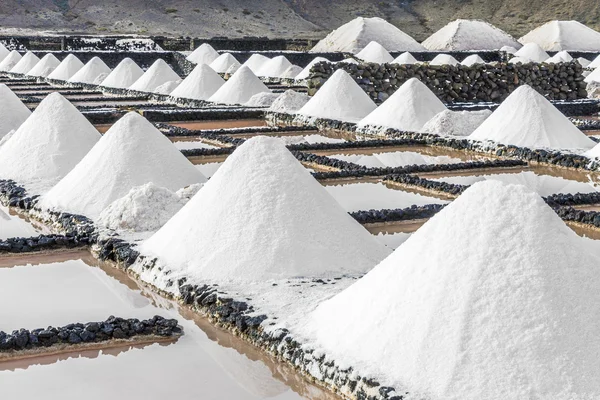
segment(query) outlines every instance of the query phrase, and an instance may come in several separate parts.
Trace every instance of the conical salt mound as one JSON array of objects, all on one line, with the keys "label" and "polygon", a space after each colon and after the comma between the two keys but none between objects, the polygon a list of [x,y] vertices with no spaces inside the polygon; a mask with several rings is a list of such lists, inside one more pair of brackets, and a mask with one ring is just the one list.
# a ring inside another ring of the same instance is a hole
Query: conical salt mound
[{"label": "conical salt mound", "polygon": [[476,53],[465,58],[461,63],[463,65],[467,66],[471,66],[475,64],[485,64],[485,61],[478,55]]},{"label": "conical salt mound", "polygon": [[481,50],[497,50],[505,46],[520,47],[520,43],[510,35],[498,28],[484,21],[474,20],[457,19],[451,22],[427,38],[422,44],[427,49],[431,51],[458,51]]},{"label": "conical salt mound", "polygon": [[600,55],[599,55],[589,64],[588,64],[587,68],[592,69],[594,69],[600,66]]},{"label": "conical salt mound", "polygon": [[394,58],[390,54],[384,47],[375,41],[371,41],[366,47],[356,54],[356,57],[366,62],[379,63],[379,64],[392,62]]},{"label": "conical salt mound", "polygon": [[101,83],[97,80],[103,80],[110,74],[111,70],[99,57],[94,57],[89,61],[76,73],[70,78],[69,78],[68,82],[73,83],[98,84]]},{"label": "conical salt mound", "polygon": [[357,53],[365,47],[372,41],[376,41],[389,51],[397,52],[412,51],[425,51],[425,48],[414,39],[393,25],[383,19],[375,17],[369,18],[358,17],[336,29],[319,42],[310,52],[342,52]]},{"label": "conical salt mound", "polygon": [[573,57],[566,51],[560,51],[553,56],[544,61],[547,63],[554,63],[569,62],[573,60]]},{"label": "conical salt mound", "polygon": [[457,59],[452,56],[447,54],[438,54],[434,59],[430,61],[430,65],[458,65],[459,63]]},{"label": "conical salt mound", "polygon": [[13,93],[10,88],[4,84],[0,84],[0,139],[1,139],[12,130],[18,129],[21,124],[31,115],[31,111],[23,104],[16,94]]},{"label": "conical salt mound", "polygon": [[100,138],[100,134],[80,112],[66,99],[56,92],[47,96],[7,142],[0,149],[0,177],[12,179],[23,184],[34,182],[38,183],[47,188],[63,177],[78,163]]},{"label": "conical salt mound", "polygon": [[559,51],[563,50],[572,51],[600,51],[600,33],[584,25],[577,21],[559,21],[555,20],[547,23],[533,30],[518,40],[522,43],[536,43],[543,49],[547,51]]},{"label": "conical salt mound", "polygon": [[68,54],[63,60],[60,64],[51,74],[46,77],[49,79],[66,81],[70,78],[85,65],[78,58],[72,54]]},{"label": "conical salt mound", "polygon": [[281,75],[280,77],[284,79],[295,79],[303,70],[303,68],[299,66],[295,65],[290,65]]},{"label": "conical salt mound", "polygon": [[206,100],[212,96],[225,82],[220,76],[205,63],[202,63],[197,65],[194,69],[170,95],[174,97],[201,100]]},{"label": "conical salt mound", "polygon": [[198,64],[210,64],[219,57],[219,53],[210,45],[206,43],[204,43],[197,48],[189,55],[188,55],[186,59],[191,62]]},{"label": "conical salt mound", "polygon": [[160,86],[168,82],[177,81],[181,79],[163,59],[157,59],[145,73],[133,84],[128,89],[145,92],[153,92]]},{"label": "conical salt mound", "polygon": [[434,93],[424,84],[416,78],[412,78],[407,81],[381,105],[358,123],[358,128],[364,128],[368,126],[380,126],[407,131],[419,131],[432,118],[437,114],[447,109]]},{"label": "conical salt mound", "polygon": [[271,59],[263,55],[256,53],[257,54],[253,54],[241,65],[243,65],[251,69],[253,73],[258,74],[258,72],[263,65]]},{"label": "conical salt mound", "polygon": [[317,92],[298,112],[298,114],[309,117],[331,119],[352,122],[357,122],[377,108],[376,105],[366,93],[353,79],[348,73],[339,68],[325,83]]},{"label": "conical salt mound", "polygon": [[519,185],[506,185],[494,180],[476,184],[427,222],[390,256],[352,286],[322,304],[313,312],[305,329],[309,335],[316,336],[320,350],[344,365],[351,365],[362,375],[382,377],[386,382],[415,394],[417,398],[480,400],[560,399],[600,399],[600,342],[598,338],[600,307],[600,276],[597,268],[599,260],[582,245],[582,240],[566,226],[538,195]]},{"label": "conical salt mound", "polygon": [[594,82],[600,82],[600,67],[596,67],[591,73],[585,77],[584,81],[587,83]]},{"label": "conical salt mound", "polygon": [[262,77],[267,77],[276,78],[281,77],[286,70],[292,65],[290,61],[284,56],[277,56],[265,62],[256,75]]},{"label": "conical salt mound", "polygon": [[308,65],[294,78],[297,80],[303,80],[308,78],[309,77],[311,68],[316,64],[320,62],[330,62],[329,60],[323,57],[315,57],[314,59],[310,61]]},{"label": "conical salt mound", "polygon": [[1,43],[0,44],[0,62],[4,60],[4,58],[5,58],[9,55],[10,51]]},{"label": "conical salt mound", "polygon": [[391,62],[393,63],[400,64],[400,65],[407,64],[415,64],[420,62],[409,52],[404,52]]},{"label": "conical salt mound", "polygon": [[265,92],[270,94],[271,90],[247,67],[243,66],[236,71],[234,75],[213,94],[208,100],[212,102],[226,104],[244,104],[254,95]]},{"label": "conical salt mound", "polygon": [[35,54],[31,52],[27,52],[19,61],[10,71],[12,73],[27,74],[40,60]]},{"label": "conical salt mound", "polygon": [[134,112],[130,112],[123,117],[108,130],[101,139],[71,172],[67,175],[42,198],[40,205],[44,208],[51,208],[96,218],[112,202],[126,195],[132,188],[150,183],[175,191],[192,184],[204,182],[205,178],[166,137],[142,116]]},{"label": "conical salt mound", "polygon": [[241,65],[235,57],[229,53],[222,54],[210,64],[209,63],[210,67],[218,73],[226,73],[231,67],[236,68]]},{"label": "conical salt mound", "polygon": [[[141,247],[141,252],[156,256],[172,270],[167,277],[159,276],[153,283],[163,287],[166,279],[176,279],[180,276],[211,282],[251,282],[298,277],[331,277],[367,271],[389,253],[362,227],[356,223],[296,159],[279,139],[260,136],[247,141],[235,151],[187,205]],[[144,280],[154,277],[141,275]]]},{"label": "conical salt mound", "polygon": [[592,62],[583,57],[579,57],[575,60],[584,68],[587,68],[591,63]]},{"label": "conical salt mound", "polygon": [[548,59],[549,55],[536,43],[527,43],[513,55],[519,57],[536,62],[542,62]]},{"label": "conical salt mound", "polygon": [[20,61],[22,57],[18,51],[14,50],[12,50],[0,63],[0,71],[4,72],[8,72],[9,71]]},{"label": "conical salt mound", "polygon": [[504,46],[499,50],[502,51],[503,51],[509,54],[513,54],[517,52],[517,48],[516,48],[512,46]]},{"label": "conical salt mound", "polygon": [[535,148],[572,149],[590,149],[596,144],[576,127],[555,107],[544,97],[528,85],[522,85],[515,90],[469,137],[478,140],[489,140],[503,144]]},{"label": "conical salt mound", "polygon": [[128,88],[140,78],[145,73],[131,58],[124,58],[106,78],[102,81],[101,86],[113,88],[120,88],[124,89]]},{"label": "conical salt mound", "polygon": [[26,75],[37,77],[46,77],[52,73],[60,64],[60,61],[52,54],[48,52]]}]

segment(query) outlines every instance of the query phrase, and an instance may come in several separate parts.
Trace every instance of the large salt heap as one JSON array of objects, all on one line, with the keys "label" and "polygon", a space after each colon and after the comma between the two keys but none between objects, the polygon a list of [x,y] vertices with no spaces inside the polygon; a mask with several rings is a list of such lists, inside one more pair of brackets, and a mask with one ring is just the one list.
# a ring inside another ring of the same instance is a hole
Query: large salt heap
[{"label": "large salt heap", "polygon": [[18,51],[14,50],[12,50],[0,63],[0,71],[4,72],[8,72],[9,71],[20,61],[22,57]]},{"label": "large salt heap", "polygon": [[272,91],[247,67],[242,66],[236,71],[234,75],[213,94],[208,100],[212,102],[226,104],[244,104],[253,96],[259,93],[269,93]]},{"label": "large salt heap", "polygon": [[11,73],[26,74],[37,64],[40,60],[35,54],[30,51],[26,53],[10,71]]},{"label": "large salt heap", "polygon": [[407,81],[399,88],[380,106],[361,120],[358,124],[359,129],[366,129],[370,126],[389,128],[393,128],[406,131],[418,131],[433,117],[446,109],[445,105],[439,99],[428,87],[416,78],[412,78]]},{"label": "large salt heap", "polygon": [[377,63],[381,64],[384,63],[391,63],[394,59],[386,49],[381,45],[375,41],[371,41],[366,47],[356,54],[356,57],[366,62]]},{"label": "large salt heap", "polygon": [[522,85],[515,90],[473,133],[469,138],[479,140],[490,140],[498,143],[533,148],[574,149],[590,149],[595,143],[583,133],[566,117],[544,97],[528,85]]},{"label": "large salt heap", "polygon": [[330,62],[329,60],[323,57],[315,57],[314,59],[310,61],[308,65],[297,75],[296,75],[295,79],[298,81],[306,79],[310,76],[310,72],[313,66],[318,63],[323,62]]},{"label": "large salt heap", "polygon": [[201,100],[206,100],[212,96],[226,82],[219,75],[206,64],[202,63],[197,65],[194,69],[170,95],[174,97]]},{"label": "large salt heap", "polygon": [[273,78],[277,78],[281,77],[286,70],[292,65],[290,61],[284,56],[277,56],[269,60],[265,61],[256,74],[257,76],[264,77]]},{"label": "large salt heap", "polygon": [[66,99],[60,94],[55,92],[47,96],[7,142],[0,149],[0,177],[12,179],[22,184],[35,184],[46,189],[63,177],[75,166],[96,143],[100,139],[100,135],[93,125]]},{"label": "large salt heap", "polygon": [[319,42],[310,52],[344,52],[357,53],[365,47],[372,41],[376,41],[389,51],[397,52],[402,51],[425,51],[425,48],[414,39],[393,25],[383,19],[375,17],[371,18],[358,17],[336,29]]},{"label": "large salt heap", "polygon": [[411,392],[417,398],[459,400],[586,399],[600,399],[600,342],[598,338],[600,307],[600,279],[597,256],[590,253],[579,238],[538,195],[519,185],[506,185],[494,180],[476,184],[427,222],[392,254],[352,286],[316,308],[304,330],[307,336],[315,338],[320,352],[365,376],[376,376],[380,382]]},{"label": "large salt heap", "polygon": [[1,139],[10,132],[19,128],[19,126],[32,114],[28,107],[24,105],[16,94],[4,84],[0,84],[0,139]]},{"label": "large salt heap", "polygon": [[271,59],[263,55],[256,53],[250,56],[242,65],[247,67],[250,68],[253,73],[258,75],[258,73],[260,69],[264,64],[270,60]]},{"label": "large salt heap", "polygon": [[68,54],[63,60],[58,67],[56,67],[52,73],[47,76],[48,79],[61,80],[65,81],[72,77],[75,73],[81,69],[84,65],[77,57],[72,54]]},{"label": "large salt heap", "polygon": [[47,53],[26,75],[37,77],[46,77],[52,73],[60,64],[60,61],[51,53]]},{"label": "large salt heap", "polygon": [[348,73],[339,68],[323,85],[317,92],[297,113],[303,116],[313,118],[321,118],[352,122],[357,122],[377,108],[376,105],[366,93],[354,80]]},{"label": "large salt heap", "polygon": [[549,55],[536,43],[525,43],[522,48],[517,51],[514,55],[521,58],[535,62],[542,62],[548,59]]},{"label": "large salt heap", "polygon": [[547,51],[559,51],[563,50],[572,51],[600,51],[600,33],[584,25],[577,21],[561,21],[553,20],[533,30],[518,40],[523,44],[530,43],[536,43],[543,49]]},{"label": "large salt heap", "polygon": [[361,226],[351,218],[285,147],[280,139],[260,136],[248,140],[234,152],[196,195],[160,230],[141,246],[141,253],[158,257],[171,271],[166,277],[141,270],[142,278],[162,287],[166,287],[166,280],[186,276],[188,281],[229,282],[259,282],[272,279],[284,279],[298,277],[331,277],[367,271],[389,253]]},{"label": "large salt heap", "polygon": [[110,74],[111,70],[99,57],[94,57],[89,61],[78,71],[70,78],[69,77],[68,82],[73,83],[95,84],[99,84]]},{"label": "large salt heap", "polygon": [[139,79],[128,88],[128,89],[145,92],[153,92],[160,86],[166,83],[177,81],[181,79],[163,59],[157,59]]},{"label": "large salt heap", "polygon": [[219,57],[219,53],[210,45],[206,43],[203,43],[190,54],[186,58],[187,60],[196,64],[210,64]]},{"label": "large salt heap", "polygon": [[96,218],[112,202],[126,195],[132,188],[150,183],[175,191],[183,187],[206,181],[203,176],[160,131],[138,113],[130,112],[115,123],[72,171],[68,174],[42,198],[40,205],[44,208],[51,208]]},{"label": "large salt heap", "polygon": [[485,21],[458,19],[449,23],[426,39],[422,44],[427,49],[431,51],[457,51],[480,50],[497,50],[505,46],[520,47],[520,43],[510,35]]},{"label": "large salt heap", "polygon": [[145,73],[131,58],[124,58],[106,78],[102,81],[101,86],[124,89],[128,88],[140,78]]},{"label": "large salt heap", "polygon": [[218,73],[225,74],[228,70],[232,68],[237,70],[241,65],[235,57],[229,53],[222,53],[219,57],[209,64],[212,69]]}]

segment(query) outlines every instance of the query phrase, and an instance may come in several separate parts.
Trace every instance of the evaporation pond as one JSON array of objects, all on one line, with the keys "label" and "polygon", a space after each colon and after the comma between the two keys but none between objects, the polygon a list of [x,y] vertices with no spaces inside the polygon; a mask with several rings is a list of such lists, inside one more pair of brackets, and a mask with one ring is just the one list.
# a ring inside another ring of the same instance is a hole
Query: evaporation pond
[{"label": "evaporation pond", "polygon": [[37,236],[42,232],[34,227],[34,226],[17,215],[13,215],[8,208],[0,204],[0,240],[17,237],[28,237]]},{"label": "evaporation pond", "polygon": [[395,151],[393,152],[385,152],[370,154],[336,154],[328,156],[336,159],[353,163],[367,167],[400,167],[410,165],[419,165],[442,164],[461,163],[461,159],[445,155],[433,156],[410,151]]}]

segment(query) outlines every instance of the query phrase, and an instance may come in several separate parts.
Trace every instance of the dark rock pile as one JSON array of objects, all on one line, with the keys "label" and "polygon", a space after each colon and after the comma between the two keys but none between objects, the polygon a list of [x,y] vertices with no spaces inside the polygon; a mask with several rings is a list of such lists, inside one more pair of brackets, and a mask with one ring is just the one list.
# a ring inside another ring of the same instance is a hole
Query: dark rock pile
[{"label": "dark rock pile", "polygon": [[445,205],[439,204],[430,204],[421,206],[413,205],[409,207],[401,209],[393,209],[371,210],[353,212],[349,214],[361,224],[414,220],[430,218],[446,206]]},{"label": "dark rock pile", "polygon": [[418,187],[430,191],[446,193],[453,196],[457,196],[464,192],[469,186],[463,185],[453,184],[441,181],[434,181],[412,175],[399,175],[388,175],[383,178],[384,181],[389,181],[404,185]]}]

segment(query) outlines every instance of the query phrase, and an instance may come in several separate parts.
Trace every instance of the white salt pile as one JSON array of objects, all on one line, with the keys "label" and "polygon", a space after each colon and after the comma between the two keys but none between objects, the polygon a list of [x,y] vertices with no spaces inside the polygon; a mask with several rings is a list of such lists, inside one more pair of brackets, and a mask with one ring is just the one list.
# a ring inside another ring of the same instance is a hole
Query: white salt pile
[{"label": "white salt pile", "polygon": [[54,71],[47,76],[48,79],[59,80],[67,81],[71,77],[85,65],[76,57],[72,54],[68,54]]},{"label": "white salt pile", "polygon": [[279,78],[292,64],[286,57],[282,56],[278,56],[269,60],[264,62],[264,63],[256,75],[262,77]]},{"label": "white salt pile", "polygon": [[458,111],[444,110],[436,115],[428,121],[425,124],[421,130],[423,132],[436,134],[444,136],[448,135],[453,136],[469,136],[493,113],[489,110],[471,111]]},{"label": "white salt pile", "polygon": [[573,60],[573,57],[566,51],[560,51],[553,56],[544,61],[547,63],[554,63],[569,62]]},{"label": "white salt pile", "polygon": [[309,77],[311,68],[316,64],[320,62],[330,62],[329,60],[323,57],[315,57],[314,59],[309,62],[309,64],[294,78],[298,81],[303,80]]},{"label": "white salt pile", "polygon": [[600,82],[600,67],[596,67],[591,73],[585,77],[584,81],[588,83],[595,82]]},{"label": "white salt pile", "polygon": [[1,43],[0,44],[0,62],[6,57],[9,55],[10,51]]},{"label": "white salt pile", "polygon": [[587,67],[588,68],[594,69],[600,66],[600,55],[596,57]]},{"label": "white salt pile", "polygon": [[547,51],[559,51],[563,50],[572,51],[600,51],[600,33],[584,25],[577,21],[561,21],[553,20],[533,30],[518,40],[522,43],[536,43],[543,49]]},{"label": "white salt pile", "polygon": [[583,154],[586,156],[590,158],[600,158],[600,145],[597,144],[590,150]]},{"label": "white salt pile", "polygon": [[417,132],[421,130],[426,122],[442,111],[446,110],[445,106],[431,90],[424,84],[416,78],[412,78],[407,81],[382,104],[358,123],[359,129],[364,130],[374,127],[394,128],[400,130]]},{"label": "white salt pile", "polygon": [[309,100],[310,98],[307,94],[303,93],[297,92],[291,89],[288,89],[271,104],[269,111],[283,113],[294,113],[301,109]]},{"label": "white salt pile", "polygon": [[592,62],[583,57],[579,57],[576,59],[583,68],[587,68],[591,63]]},{"label": "white salt pile", "polygon": [[428,63],[431,65],[458,65],[459,61],[454,58],[453,56],[446,54],[438,54],[438,55],[434,57],[435,58]]},{"label": "white salt pile", "polygon": [[66,99],[56,91],[43,99],[31,115],[18,129],[15,133],[0,149],[0,175],[4,178],[10,178],[22,184],[36,183],[47,188],[66,175],[85,155],[96,143],[100,139],[100,135],[94,126]]},{"label": "white salt pile", "polygon": [[182,82],[176,89],[171,92],[171,96],[181,98],[200,100],[206,100],[216,92],[225,82],[220,76],[205,63],[199,63],[194,69]]},{"label": "white salt pile", "polygon": [[527,58],[521,57],[515,56],[517,57],[513,57],[507,62],[510,64],[516,64],[518,63],[525,64],[533,62],[532,60]]},{"label": "white salt pile", "polygon": [[528,43],[523,45],[523,47],[517,51],[514,55],[518,57],[524,58],[524,59],[536,62],[542,62],[548,59],[549,55],[536,43]]},{"label": "white salt pile", "polygon": [[252,96],[244,105],[248,107],[270,107],[273,103],[276,100],[283,94],[279,93],[272,93],[262,92]]},{"label": "white salt pile", "polygon": [[222,54],[210,64],[209,63],[210,67],[218,73],[225,73],[231,68],[237,68],[241,65],[235,57],[229,53]]},{"label": "white salt pile", "polygon": [[12,73],[27,74],[40,60],[33,52],[28,51],[15,65],[10,71]]},{"label": "white salt pile", "polygon": [[263,65],[265,63],[270,60],[270,58],[260,54],[256,53],[250,56],[242,65],[246,66],[251,69],[253,73],[257,74],[260,69]]},{"label": "white salt pile", "polygon": [[8,72],[9,71],[20,61],[22,57],[18,51],[14,50],[12,50],[0,63],[0,71],[4,72]]},{"label": "white salt pile", "polygon": [[178,81],[169,81],[162,84],[157,87],[153,92],[154,93],[168,95],[174,91],[180,84],[183,81],[179,80],[176,80]]},{"label": "white salt pile", "polygon": [[0,84],[0,140],[10,132],[19,128],[24,121],[32,114],[28,107],[23,104],[19,98],[9,87],[4,84]]},{"label": "white salt pile", "polygon": [[401,54],[398,57],[392,61],[392,63],[401,64],[399,65],[408,64],[415,64],[420,62],[409,52],[405,52]]},{"label": "white salt pile", "polygon": [[173,191],[192,184],[204,182],[205,178],[160,131],[138,113],[130,112],[115,123],[72,171],[68,174],[41,199],[40,206],[44,208],[56,209],[87,216],[94,219],[111,203],[127,194],[131,189],[151,182],[157,186],[166,188]]},{"label": "white salt pile", "polygon": [[[516,48],[512,46],[502,46],[504,47],[500,48],[500,51],[503,51],[509,54],[513,54],[517,52],[518,51],[517,48]],[[520,43],[518,47],[522,46],[520,45]]]},{"label": "white salt pile", "polygon": [[285,79],[295,79],[303,70],[303,68],[299,66],[295,65],[292,65],[286,69],[281,75],[280,78]]},{"label": "white salt pile", "polygon": [[476,140],[490,140],[498,143],[533,148],[572,149],[591,149],[595,143],[583,133],[566,117],[543,96],[528,85],[522,85],[515,90],[469,137]]},{"label": "white salt pile", "polygon": [[371,41],[368,45],[363,48],[360,52],[356,53],[356,57],[366,62],[379,63],[379,64],[386,63],[391,63],[394,59],[386,49],[380,44],[375,41]]},{"label": "white salt pile", "polygon": [[311,118],[321,118],[352,122],[357,122],[368,115],[378,107],[376,105],[367,94],[354,80],[348,73],[339,68],[323,85],[317,92],[298,112],[299,115]]},{"label": "white salt pile", "polygon": [[598,257],[587,250],[582,241],[539,196],[522,186],[486,181],[474,185],[426,223],[387,258],[352,286],[316,308],[303,330],[306,336],[315,337],[319,350],[343,365],[351,366],[363,376],[377,376],[386,384],[406,389],[418,398],[459,400],[591,399],[600,398],[600,342],[597,338],[600,309],[600,277],[597,272]]},{"label": "white salt pile", "polygon": [[166,287],[166,280],[187,276],[189,281],[222,282],[252,282],[300,277],[331,277],[367,271],[390,252],[344,211],[341,207],[296,159],[279,139],[260,136],[248,140],[234,152],[189,203],[160,230],[140,247],[142,253],[157,257],[172,270],[167,277],[138,269],[143,279],[161,287]]},{"label": "white salt pile", "polygon": [[520,43],[510,35],[485,21],[458,19],[449,23],[426,39],[422,44],[427,49],[431,51],[457,51],[480,50],[497,50],[505,46],[520,47]]},{"label": "white salt pile", "polygon": [[270,89],[247,67],[241,66],[239,70],[208,99],[208,101],[225,104],[243,104],[250,100],[251,97],[259,93],[271,93]]},{"label": "white salt pile", "polygon": [[91,84],[98,83],[98,78],[102,76],[103,80],[111,73],[111,69],[98,57],[94,57],[89,61],[78,71],[70,78],[69,77],[68,82],[73,83],[78,83]]},{"label": "white salt pile", "polygon": [[140,78],[145,72],[130,58],[124,58],[101,83],[101,85],[107,87],[124,89],[128,88]]},{"label": "white salt pile", "polygon": [[485,61],[478,55],[476,54],[472,54],[474,55],[467,56],[460,64],[467,66],[471,66],[475,64],[485,64]]},{"label": "white salt pile", "polygon": [[219,53],[210,45],[206,43],[203,43],[190,54],[185,58],[189,61],[198,64],[210,64],[219,57]]},{"label": "white salt pile", "polygon": [[425,48],[414,39],[393,25],[383,19],[375,17],[369,18],[358,17],[336,29],[319,42],[310,52],[344,52],[355,53],[361,50],[365,47],[372,41],[376,41],[390,51],[425,51]]},{"label": "white salt pile", "polygon": [[52,73],[60,64],[60,61],[52,54],[48,52],[26,75],[37,77],[46,77]]},{"label": "white salt pile", "polygon": [[154,92],[158,87],[167,82],[176,81],[181,79],[163,59],[157,59],[144,74],[129,87],[129,89],[144,92]]}]

